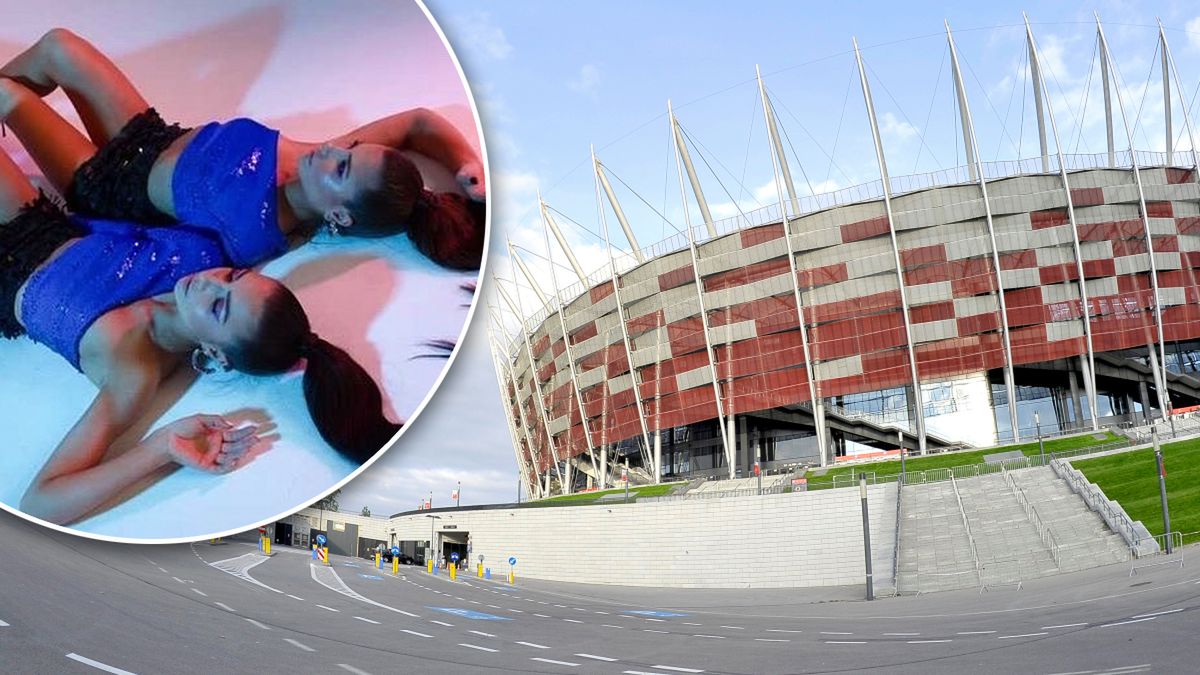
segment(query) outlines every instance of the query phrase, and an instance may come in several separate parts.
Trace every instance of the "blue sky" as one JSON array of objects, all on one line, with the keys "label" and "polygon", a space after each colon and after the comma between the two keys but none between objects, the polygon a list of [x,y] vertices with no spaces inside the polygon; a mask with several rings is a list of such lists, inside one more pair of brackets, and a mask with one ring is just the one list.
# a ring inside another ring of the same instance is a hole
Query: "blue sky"
[{"label": "blue sky", "polygon": [[[1065,152],[1098,153],[1105,149],[1093,10],[1101,15],[1131,119],[1140,108],[1134,143],[1139,150],[1164,149],[1163,104],[1154,19],[1161,18],[1190,104],[1200,80],[1200,8],[1185,2],[1042,3],[1038,8],[1003,2],[976,3],[968,10],[960,3],[770,3],[736,6],[729,3],[495,3],[458,0],[428,4],[455,48],[479,104],[490,157],[494,210],[491,271],[512,281],[503,245],[505,237],[543,257],[545,250],[535,205],[537,189],[556,211],[587,273],[606,262],[588,153],[590,143],[608,168],[643,249],[683,226],[683,209],[665,122],[667,99],[697,146],[691,150],[716,218],[774,203],[771,166],[754,76],[759,64],[783,130],[791,167],[800,194],[850,187],[879,178],[850,41],[856,36],[867,65],[890,173],[894,177],[950,168],[965,162],[954,104],[943,19],[953,28],[984,162],[1038,156],[1021,13],[1029,10]],[[434,399],[397,448],[342,491],[345,510],[369,506],[376,515],[410,509],[433,490],[435,507],[447,505],[456,481],[463,481],[463,504],[511,501],[516,495],[517,471],[485,335],[486,307],[479,308],[460,357]],[[524,254],[545,289],[551,285],[548,267],[537,256]],[[1182,111],[1176,98],[1173,130],[1188,148]],[[1116,147],[1128,147],[1117,112]],[[568,269],[557,269],[559,285],[574,281]],[[626,246],[610,213],[615,245]],[[492,289],[485,287],[484,302],[497,303]],[[527,312],[534,299],[523,292]]]}]

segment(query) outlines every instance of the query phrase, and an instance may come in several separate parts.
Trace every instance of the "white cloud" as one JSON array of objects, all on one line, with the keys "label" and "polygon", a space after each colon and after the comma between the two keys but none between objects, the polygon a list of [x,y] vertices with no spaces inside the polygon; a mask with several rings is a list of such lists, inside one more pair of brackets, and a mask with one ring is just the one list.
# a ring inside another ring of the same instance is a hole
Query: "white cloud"
[{"label": "white cloud", "polygon": [[1196,17],[1185,24],[1185,28],[1187,35],[1188,44],[1194,49],[1200,49],[1200,17]]},{"label": "white cloud", "polygon": [[585,64],[580,69],[576,76],[568,80],[567,85],[571,90],[594,98],[597,94],[597,89],[601,79],[601,73],[598,67],[593,64]]},{"label": "white cloud", "polygon": [[490,14],[485,12],[470,12],[454,18],[453,22],[447,21],[446,25],[452,25],[455,38],[454,43],[464,51],[469,50],[474,55],[482,55],[492,60],[505,60],[512,54],[513,50],[502,29],[494,24]]},{"label": "white cloud", "polygon": [[889,138],[889,140],[900,142],[906,141],[917,136],[919,132],[915,127],[907,122],[897,119],[893,113],[889,112],[885,112],[879,117],[880,131],[881,135]]}]

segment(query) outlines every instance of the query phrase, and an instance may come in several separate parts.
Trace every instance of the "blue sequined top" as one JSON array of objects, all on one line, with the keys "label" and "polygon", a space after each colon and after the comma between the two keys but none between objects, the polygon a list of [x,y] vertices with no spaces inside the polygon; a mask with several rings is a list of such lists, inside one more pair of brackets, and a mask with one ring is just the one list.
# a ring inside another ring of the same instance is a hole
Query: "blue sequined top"
[{"label": "blue sequined top", "polygon": [[278,227],[276,182],[278,132],[249,119],[236,119],[223,123],[213,122],[204,126],[189,143],[178,159],[171,179],[175,213],[179,221],[211,229],[219,238],[233,265],[244,269],[286,252],[288,243]]},{"label": "blue sequined top", "polygon": [[84,334],[94,321],[107,312],[124,305],[171,291],[179,279],[192,273],[229,264],[222,248],[210,234],[187,225],[149,228],[120,222],[74,218],[89,232],[32,275],[26,283],[21,306],[22,321],[29,336],[67,359],[76,369],[80,370],[79,344]]}]

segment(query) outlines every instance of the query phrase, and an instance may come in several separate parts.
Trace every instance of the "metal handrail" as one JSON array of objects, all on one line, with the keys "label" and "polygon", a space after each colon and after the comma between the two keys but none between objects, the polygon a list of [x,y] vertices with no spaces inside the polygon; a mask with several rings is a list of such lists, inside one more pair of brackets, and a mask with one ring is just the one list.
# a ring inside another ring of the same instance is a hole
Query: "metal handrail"
[{"label": "metal handrail", "polygon": [[1002,476],[1019,504],[1023,507],[1028,521],[1033,524],[1043,544],[1049,551],[1056,566],[1060,565],[1060,547],[1057,539],[1044,522],[1034,506],[1027,497],[1023,489],[1016,485],[1015,480],[1007,470],[1002,469]]},{"label": "metal handrail", "polygon": [[976,545],[970,526],[955,479],[952,476],[950,481],[960,510],[968,540],[972,557],[974,561],[978,584],[982,587],[982,571]]}]

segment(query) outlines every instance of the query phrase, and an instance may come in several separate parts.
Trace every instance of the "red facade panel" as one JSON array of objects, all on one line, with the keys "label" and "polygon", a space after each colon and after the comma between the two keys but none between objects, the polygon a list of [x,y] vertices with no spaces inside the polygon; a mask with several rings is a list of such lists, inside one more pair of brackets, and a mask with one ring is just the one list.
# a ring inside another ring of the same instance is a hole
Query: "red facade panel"
[{"label": "red facade panel", "polygon": [[782,274],[790,273],[790,264],[785,257],[760,262],[736,269],[710,275],[703,279],[705,290],[710,292],[743,285]]},{"label": "red facade panel", "polygon": [[1029,213],[1032,228],[1035,230],[1048,228],[1068,224],[1069,222],[1069,215],[1066,209],[1049,209],[1051,210],[1035,211]]},{"label": "red facade panel", "polygon": [[693,268],[690,264],[685,266],[659,275],[658,280],[660,291],[664,291],[672,289],[694,281],[694,273]]},{"label": "red facade panel", "polygon": [[783,237],[783,229],[781,223],[776,223],[743,230],[739,234],[742,248],[748,248],[769,241]]},{"label": "red facade panel", "polygon": [[947,262],[947,256],[944,244],[936,244],[932,245],[900,250],[901,264],[903,268],[908,269],[924,265]]},{"label": "red facade panel", "polygon": [[814,268],[796,270],[798,283],[801,287],[817,287],[848,280],[847,264],[843,262]]},{"label": "red facade panel", "polygon": [[1072,188],[1070,191],[1072,204],[1075,208],[1100,205],[1104,204],[1104,196],[1102,188]]},{"label": "red facade panel", "polygon": [[889,233],[889,223],[886,216],[879,216],[874,218],[847,224],[841,226],[841,238],[844,243],[862,240]]},{"label": "red facade panel", "polygon": [[589,289],[589,297],[593,305],[594,305],[603,299],[614,293],[613,284],[609,280]]}]

